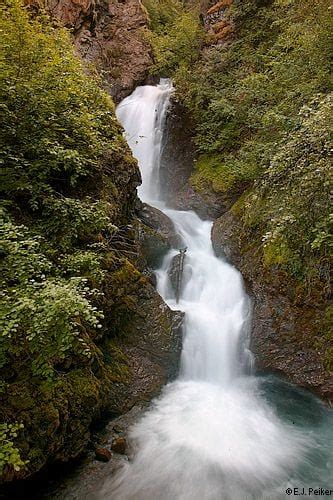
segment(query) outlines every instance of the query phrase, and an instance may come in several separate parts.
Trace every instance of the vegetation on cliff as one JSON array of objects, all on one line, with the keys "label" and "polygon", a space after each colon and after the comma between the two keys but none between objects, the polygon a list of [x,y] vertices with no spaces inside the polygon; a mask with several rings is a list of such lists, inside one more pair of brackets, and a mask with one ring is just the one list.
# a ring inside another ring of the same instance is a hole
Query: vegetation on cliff
[{"label": "vegetation on cliff", "polygon": [[147,34],[149,40],[153,47],[154,63],[151,72],[160,76],[170,77],[178,68],[181,63],[189,67],[197,60],[203,37],[203,30],[198,21],[198,16],[199,12],[196,7],[186,8],[181,0],[169,0],[165,1],[153,0],[144,0],[143,3],[147,9],[150,21],[150,29]]},{"label": "vegetation on cliff", "polygon": [[[234,208],[242,219],[247,236],[257,245],[265,266],[276,265],[298,280],[306,280],[309,289],[318,287],[327,296],[329,254],[332,247],[332,216],[330,212],[329,191],[332,181],[329,158],[330,112],[332,108],[330,71],[331,19],[327,0],[316,2],[235,0],[219,2],[211,10],[218,19],[203,15],[206,28],[223,24],[234,27],[216,45],[208,34],[198,60],[193,64],[194,57],[179,55],[173,73],[179,98],[193,114],[196,124],[197,167],[190,182],[199,191],[209,187],[216,192],[227,192],[234,186],[247,184],[249,188]],[[164,31],[155,49],[157,56],[157,68],[160,68],[160,48],[166,36]],[[171,34],[182,17],[178,14],[169,30]]]},{"label": "vegetation on cliff", "polygon": [[[1,397],[0,450],[0,473],[7,479],[24,467],[34,471],[43,465],[49,454],[61,456],[61,447],[67,446],[67,458],[76,455],[86,435],[89,422],[102,406],[111,380],[119,379],[121,365],[126,379],[126,361],[113,355],[113,361],[104,357],[102,346],[105,330],[103,309],[113,303],[112,274],[118,272],[126,262],[110,247],[108,240],[118,232],[117,225],[126,223],[131,212],[138,178],[136,163],[130,154],[115,116],[113,103],[106,93],[101,90],[95,77],[86,73],[74,52],[67,30],[53,27],[46,18],[31,19],[19,0],[7,0],[1,8],[0,79],[1,139],[0,159],[2,167],[1,242],[2,290],[0,351]],[[67,431],[59,432],[59,425],[69,426]],[[108,324],[107,332],[112,332],[112,325]],[[79,422],[80,413],[86,414]]]},{"label": "vegetation on cliff", "polygon": [[[310,344],[319,353],[326,370],[332,370],[333,365],[330,324],[331,310],[329,305],[332,245],[332,216],[330,198],[332,179],[330,148],[332,121],[332,92],[330,71],[332,38],[331,6],[327,0],[310,1],[278,0],[223,0],[219,2],[206,2],[205,8],[201,10],[201,23],[207,32],[199,42],[200,54],[179,54],[173,66],[173,75],[178,98],[187,108],[194,119],[197,162],[190,183],[198,193],[214,192],[226,199],[230,196],[230,207],[233,203],[231,193],[244,191],[231,210],[240,222],[235,229],[242,252],[255,258],[250,264],[261,270],[262,276],[280,275],[281,286],[294,290],[294,304],[313,307],[321,311],[322,321],[317,321]],[[170,70],[168,52],[162,48],[168,34],[173,32],[183,15],[189,15],[185,6],[178,1],[178,6],[183,12],[154,30],[159,41],[154,44],[158,71]],[[191,9],[191,2],[185,2],[193,13],[190,25],[200,22],[195,10]],[[161,2],[150,0],[161,7]]]}]

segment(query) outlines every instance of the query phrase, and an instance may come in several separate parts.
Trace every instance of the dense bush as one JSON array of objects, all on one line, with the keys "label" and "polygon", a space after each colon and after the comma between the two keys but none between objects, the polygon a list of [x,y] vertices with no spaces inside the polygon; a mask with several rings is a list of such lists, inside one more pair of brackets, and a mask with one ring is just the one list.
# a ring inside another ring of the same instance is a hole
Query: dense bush
[{"label": "dense bush", "polygon": [[24,428],[23,424],[10,424],[4,423],[0,425],[0,473],[7,464],[13,467],[15,471],[19,471],[23,467],[25,466],[25,462],[21,459],[19,451],[13,444],[13,440],[17,437],[19,431]]},{"label": "dense bush", "polygon": [[196,9],[186,9],[183,3],[179,0],[170,0],[166,1],[156,0],[146,0],[143,2],[146,7],[151,21],[151,30],[148,35],[150,41],[152,45],[155,63],[152,69],[153,73],[168,77],[182,64],[190,65],[198,58],[198,51],[202,43],[203,37],[203,32],[198,21],[198,13]]},{"label": "dense bush", "polygon": [[[0,252],[2,283],[0,318],[1,329],[0,344],[0,391],[4,401],[10,400],[13,385],[19,380],[23,389],[33,379],[35,388],[44,383],[54,387],[72,368],[88,370],[92,362],[102,356],[95,342],[102,337],[103,319],[101,308],[105,275],[102,255],[111,251],[104,238],[116,230],[112,217],[118,210],[113,205],[116,190],[109,172],[133,167],[125,158],[128,152],[115,117],[114,106],[108,95],[101,90],[95,76],[88,74],[75,54],[70,37],[66,30],[52,26],[46,18],[31,19],[27,10],[19,0],[6,0],[0,9],[0,112],[1,116],[0,159],[2,170],[1,248]],[[16,471],[25,466],[14,443],[22,423],[15,423],[10,404],[1,406],[0,441],[0,473],[5,466]]]}]

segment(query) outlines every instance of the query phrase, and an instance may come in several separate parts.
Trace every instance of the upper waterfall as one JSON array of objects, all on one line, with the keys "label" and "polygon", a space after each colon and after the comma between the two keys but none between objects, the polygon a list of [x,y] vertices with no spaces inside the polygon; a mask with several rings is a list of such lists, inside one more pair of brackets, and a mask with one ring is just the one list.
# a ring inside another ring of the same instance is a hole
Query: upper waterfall
[{"label": "upper waterfall", "polygon": [[[141,200],[152,205],[157,204],[160,200],[160,188],[158,171],[159,171],[162,138],[165,115],[173,88],[170,80],[164,78],[158,86],[145,86],[139,87],[128,97],[123,100],[118,107],[116,113],[119,120],[124,127],[126,133],[125,137],[135,156],[139,163],[142,179],[142,183],[138,190],[138,194]],[[140,127],[136,126],[140,121]]]}]

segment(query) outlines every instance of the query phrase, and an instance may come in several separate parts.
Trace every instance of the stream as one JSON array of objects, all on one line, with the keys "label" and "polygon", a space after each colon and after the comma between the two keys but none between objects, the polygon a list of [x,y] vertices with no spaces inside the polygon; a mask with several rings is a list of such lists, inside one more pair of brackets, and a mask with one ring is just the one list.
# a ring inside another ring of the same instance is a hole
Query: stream
[{"label": "stream", "polygon": [[320,495],[308,488],[333,488],[333,480],[329,485],[332,468],[332,413],[309,396],[304,395],[304,409],[300,408],[300,393],[289,390],[273,377],[257,377],[253,370],[252,356],[248,348],[251,316],[251,303],[245,292],[240,273],[227,262],[215,256],[211,242],[211,222],[202,220],[194,213],[169,209],[164,202],[163,186],[159,184],[159,168],[165,116],[173,88],[168,80],[161,80],[160,85],[139,87],[117,107],[117,115],[125,130],[127,140],[139,164],[143,181],[138,191],[141,200],[163,211],[173,222],[186,250],[181,297],[177,305],[168,274],[170,264],[177,251],[172,249],[165,258],[161,268],[156,271],[158,290],[171,309],[179,309],[185,312],[184,338],[179,378],[167,385],[161,395],[139,421],[131,429],[130,436],[135,445],[135,458],[123,467],[118,474],[105,482],[99,498],[151,500],[226,500],[287,498],[286,488],[292,488],[291,498],[303,492],[316,498]]}]

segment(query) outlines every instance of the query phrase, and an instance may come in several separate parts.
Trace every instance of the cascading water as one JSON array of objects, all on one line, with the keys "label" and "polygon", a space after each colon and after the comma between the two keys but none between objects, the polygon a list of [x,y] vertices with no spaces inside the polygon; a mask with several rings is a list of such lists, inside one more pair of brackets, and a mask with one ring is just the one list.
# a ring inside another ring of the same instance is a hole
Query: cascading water
[{"label": "cascading water", "polygon": [[170,263],[177,251],[173,250],[165,257],[162,267],[156,271],[158,291],[171,308],[185,311],[185,332],[179,379],[165,387],[161,397],[153,402],[150,409],[132,429],[131,436],[136,448],[134,460],[122,468],[115,478],[110,478],[105,484],[99,498],[151,500],[231,500],[285,498],[285,489],[291,484],[300,484],[300,464],[311,468],[310,450],[315,448],[313,438],[279,418],[263,396],[259,379],[249,373],[250,356],[247,347],[247,335],[250,316],[250,302],[244,291],[240,274],[231,265],[215,256],[211,244],[211,223],[200,219],[195,213],[172,210],[165,206],[158,180],[158,174],[164,118],[172,89],[170,82],[162,80],[160,85],[139,87],[118,106],[117,114],[126,132],[126,137],[134,155],[138,159],[143,181],[138,193],[142,200],[162,210],[173,222],[187,249],[185,262],[181,300],[177,305],[169,282],[168,271]]}]

